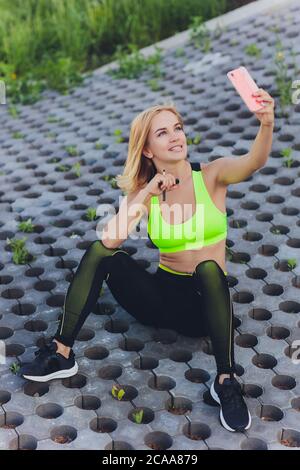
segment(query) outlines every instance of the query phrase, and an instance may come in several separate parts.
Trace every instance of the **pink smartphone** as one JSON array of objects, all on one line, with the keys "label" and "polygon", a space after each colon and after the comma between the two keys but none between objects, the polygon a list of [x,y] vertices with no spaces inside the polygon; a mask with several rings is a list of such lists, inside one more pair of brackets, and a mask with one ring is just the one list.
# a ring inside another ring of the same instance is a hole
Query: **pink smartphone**
[{"label": "pink smartphone", "polygon": [[251,94],[259,89],[257,85],[251,76],[248,71],[244,66],[240,66],[240,67],[232,70],[227,73],[227,76],[251,112],[256,112],[263,109],[264,105],[261,104],[256,101],[257,97],[253,97]]}]

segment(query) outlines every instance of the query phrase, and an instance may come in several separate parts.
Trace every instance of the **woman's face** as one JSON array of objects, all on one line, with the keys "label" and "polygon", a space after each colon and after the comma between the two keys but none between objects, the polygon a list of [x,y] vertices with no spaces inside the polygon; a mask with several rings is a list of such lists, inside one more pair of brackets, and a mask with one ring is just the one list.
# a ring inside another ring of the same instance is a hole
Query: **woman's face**
[{"label": "woman's face", "polygon": [[[152,157],[154,161],[159,160],[162,162],[171,162],[185,160],[187,156],[187,145],[185,133],[176,115],[172,112],[165,110],[157,114],[152,120],[151,126],[148,137],[148,145],[146,145],[143,152],[145,156]],[[173,150],[170,148],[175,147]]]}]

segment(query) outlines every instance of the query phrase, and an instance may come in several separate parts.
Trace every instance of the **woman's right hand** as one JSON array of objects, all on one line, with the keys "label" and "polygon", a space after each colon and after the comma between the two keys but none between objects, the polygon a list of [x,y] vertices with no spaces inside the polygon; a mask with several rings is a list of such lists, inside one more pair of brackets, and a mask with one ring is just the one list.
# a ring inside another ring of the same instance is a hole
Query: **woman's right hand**
[{"label": "woman's right hand", "polygon": [[151,196],[156,195],[156,196],[161,194],[164,190],[168,191],[172,191],[178,187],[178,183],[176,183],[176,178],[171,174],[166,174],[156,173],[154,177],[149,181],[145,189],[147,190],[147,191]]}]

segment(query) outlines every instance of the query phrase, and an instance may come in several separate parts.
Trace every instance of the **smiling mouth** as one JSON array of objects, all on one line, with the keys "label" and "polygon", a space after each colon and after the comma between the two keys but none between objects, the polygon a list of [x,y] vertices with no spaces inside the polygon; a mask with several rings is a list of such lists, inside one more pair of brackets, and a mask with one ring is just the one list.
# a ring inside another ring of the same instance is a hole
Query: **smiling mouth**
[{"label": "smiling mouth", "polygon": [[179,152],[183,150],[183,147],[181,146],[176,146],[175,148],[171,149],[168,150],[170,151],[174,152],[172,151]]}]

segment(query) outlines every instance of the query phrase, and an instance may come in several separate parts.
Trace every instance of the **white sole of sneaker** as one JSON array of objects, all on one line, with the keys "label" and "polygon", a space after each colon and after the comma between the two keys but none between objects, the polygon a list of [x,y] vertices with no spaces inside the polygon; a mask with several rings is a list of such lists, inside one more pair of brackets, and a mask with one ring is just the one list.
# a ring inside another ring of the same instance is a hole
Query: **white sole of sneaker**
[{"label": "white sole of sneaker", "polygon": [[[220,419],[222,424],[224,428],[232,432],[237,432],[236,430],[231,428],[226,422],[223,415],[221,406],[220,408]],[[214,388],[214,382],[212,382],[210,389],[210,393],[213,399],[220,405],[220,400]],[[248,412],[249,422],[245,428],[244,429],[246,430],[250,428],[251,424],[251,416],[249,410],[247,410]]]},{"label": "white sole of sneaker", "polygon": [[49,374],[45,376],[35,376],[23,375],[23,377],[29,380],[39,382],[44,382],[55,379],[64,378],[70,377],[74,375],[78,372],[78,365],[76,361],[75,360],[75,365],[70,369],[58,371],[51,374]]}]

